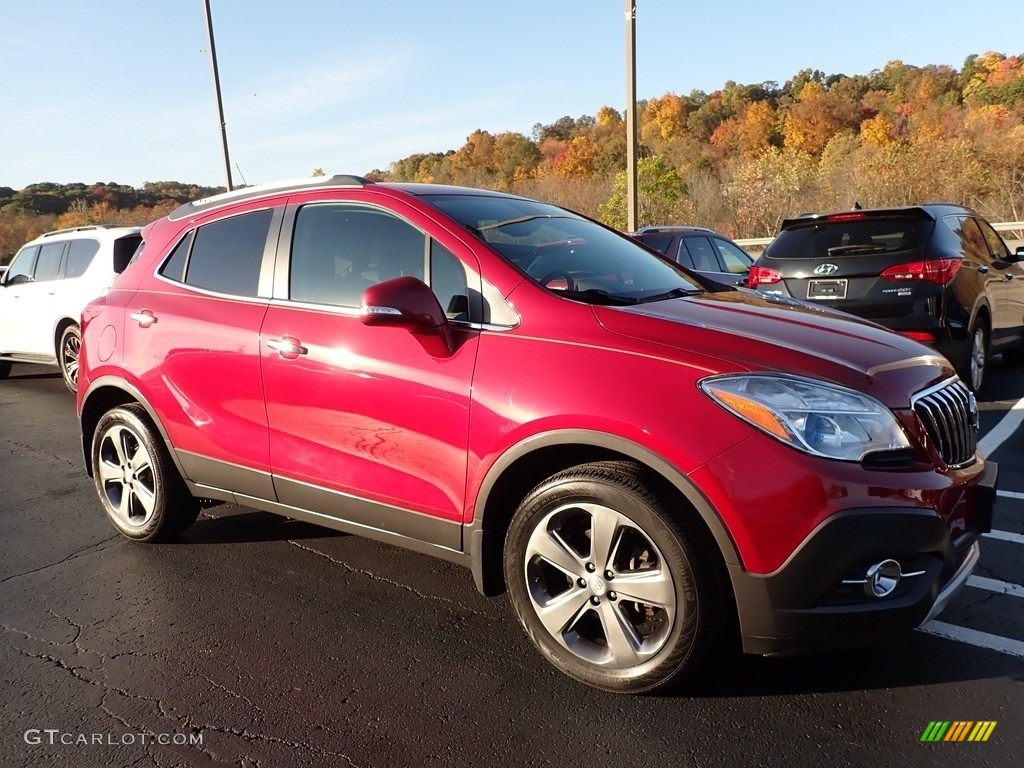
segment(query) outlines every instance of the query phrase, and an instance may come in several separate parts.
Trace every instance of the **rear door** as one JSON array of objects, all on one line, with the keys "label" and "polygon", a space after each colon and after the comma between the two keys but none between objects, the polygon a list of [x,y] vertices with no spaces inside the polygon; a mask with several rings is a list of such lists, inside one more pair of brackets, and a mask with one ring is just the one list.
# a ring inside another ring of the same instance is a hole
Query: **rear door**
[{"label": "rear door", "polygon": [[273,258],[282,210],[264,207],[214,219],[210,217],[182,233],[155,275],[147,278],[125,306],[125,370],[135,373],[134,383],[157,412],[187,476],[196,483],[233,490],[253,497],[274,499],[269,470],[269,441],[260,365],[260,327],[269,302]]}]

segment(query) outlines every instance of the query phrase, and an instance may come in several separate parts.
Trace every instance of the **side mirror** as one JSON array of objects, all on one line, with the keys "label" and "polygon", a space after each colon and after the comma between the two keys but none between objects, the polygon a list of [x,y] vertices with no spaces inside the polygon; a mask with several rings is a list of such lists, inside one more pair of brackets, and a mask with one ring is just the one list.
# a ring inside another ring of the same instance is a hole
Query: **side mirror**
[{"label": "side mirror", "polygon": [[360,319],[366,326],[385,326],[405,329],[419,337],[428,353],[435,357],[449,357],[455,350],[449,322],[436,296],[428,286],[416,277],[404,276],[385,281],[367,288],[363,294]]},{"label": "side mirror", "polygon": [[1024,246],[1018,246],[1014,252],[1015,259],[1012,260],[1016,262],[1024,261]]}]

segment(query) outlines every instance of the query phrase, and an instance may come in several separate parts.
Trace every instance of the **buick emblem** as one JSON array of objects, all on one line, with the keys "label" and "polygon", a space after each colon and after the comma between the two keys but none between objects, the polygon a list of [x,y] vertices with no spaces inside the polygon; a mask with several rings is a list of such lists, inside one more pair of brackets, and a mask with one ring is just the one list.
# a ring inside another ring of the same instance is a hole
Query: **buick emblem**
[{"label": "buick emblem", "polygon": [[831,275],[838,271],[838,266],[831,263],[823,263],[816,267],[813,271],[815,275]]}]

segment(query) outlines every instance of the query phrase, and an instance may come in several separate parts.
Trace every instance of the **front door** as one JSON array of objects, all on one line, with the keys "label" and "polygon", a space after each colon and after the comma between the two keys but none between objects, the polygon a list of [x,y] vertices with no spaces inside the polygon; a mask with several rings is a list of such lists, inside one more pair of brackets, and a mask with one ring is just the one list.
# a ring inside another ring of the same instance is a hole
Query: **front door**
[{"label": "front door", "polygon": [[[464,294],[469,270],[421,230],[382,209],[349,203],[316,203],[298,208],[288,249],[290,256],[286,299],[277,291],[262,326],[261,351],[274,482],[279,502],[370,529],[411,537],[452,549],[460,548],[466,479],[470,393],[477,347],[477,330],[455,330],[456,348],[450,356],[435,358],[415,335],[401,329],[364,326],[358,309],[366,286],[407,274],[431,283],[431,274],[461,274]],[[453,318],[465,304],[448,286],[440,293]]]}]

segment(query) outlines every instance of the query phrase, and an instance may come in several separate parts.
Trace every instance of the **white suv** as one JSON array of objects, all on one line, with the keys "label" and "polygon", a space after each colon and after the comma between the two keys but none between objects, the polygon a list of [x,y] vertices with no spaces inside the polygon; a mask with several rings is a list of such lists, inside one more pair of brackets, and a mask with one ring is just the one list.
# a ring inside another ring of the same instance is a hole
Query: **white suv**
[{"label": "white suv", "polygon": [[12,362],[58,365],[71,392],[77,391],[78,361],[80,342],[79,318],[85,305],[108,289],[116,275],[124,269],[142,240],[140,227],[109,228],[102,226],[88,226],[45,233],[21,247],[0,281],[0,380],[9,374]]}]

